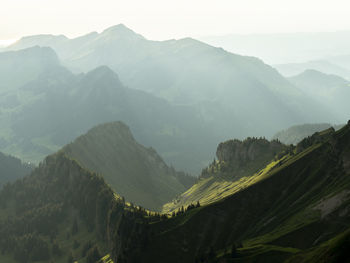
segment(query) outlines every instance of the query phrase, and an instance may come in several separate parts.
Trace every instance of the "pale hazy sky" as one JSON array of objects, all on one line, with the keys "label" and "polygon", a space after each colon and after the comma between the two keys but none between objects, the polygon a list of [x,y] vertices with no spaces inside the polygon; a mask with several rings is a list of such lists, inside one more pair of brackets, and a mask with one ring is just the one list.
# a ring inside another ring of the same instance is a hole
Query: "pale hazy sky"
[{"label": "pale hazy sky", "polygon": [[350,0],[215,0],[211,1],[205,0],[128,0],[122,1],[116,0],[0,0],[0,44],[9,39],[16,39],[22,36],[42,33],[59,34],[64,34],[69,37],[73,37],[93,31],[100,31],[112,25],[122,23],[148,38],[159,40],[192,36],[220,35],[234,33],[257,33],[331,31],[350,30],[350,18],[349,14]]}]

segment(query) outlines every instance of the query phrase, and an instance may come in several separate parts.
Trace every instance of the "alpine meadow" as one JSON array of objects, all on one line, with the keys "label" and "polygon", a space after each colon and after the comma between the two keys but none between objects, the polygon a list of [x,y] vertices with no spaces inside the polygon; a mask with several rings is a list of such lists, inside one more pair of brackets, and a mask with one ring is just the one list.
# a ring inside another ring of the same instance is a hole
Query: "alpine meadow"
[{"label": "alpine meadow", "polygon": [[347,1],[320,2],[315,0],[217,1],[114,1],[110,0],[92,1],[22,1],[4,0],[0,7],[0,263],[346,263],[350,261],[350,22],[347,18],[350,5]]}]

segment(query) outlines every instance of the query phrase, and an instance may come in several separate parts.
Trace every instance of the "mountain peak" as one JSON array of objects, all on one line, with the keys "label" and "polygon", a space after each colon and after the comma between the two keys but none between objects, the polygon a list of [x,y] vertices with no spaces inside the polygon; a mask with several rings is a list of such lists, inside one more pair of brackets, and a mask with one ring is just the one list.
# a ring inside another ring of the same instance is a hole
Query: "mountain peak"
[{"label": "mountain peak", "polygon": [[123,86],[119,79],[118,75],[112,70],[107,66],[103,65],[102,65],[87,73],[85,77],[85,78],[88,82],[92,82],[101,81],[106,82],[106,80],[109,84],[113,83],[114,85]]},{"label": "mountain peak", "polygon": [[108,75],[106,74],[111,75],[117,75],[116,73],[107,66],[106,65],[102,65],[88,72],[87,74],[101,74]]},{"label": "mountain peak", "polygon": [[119,136],[125,141],[130,141],[135,142],[135,140],[131,132],[129,127],[124,123],[121,121],[114,121],[116,122],[111,122],[98,125],[89,130],[85,136],[90,137],[95,137],[99,138],[102,134],[108,134],[114,136]]},{"label": "mountain peak", "polygon": [[118,121],[99,125],[89,130],[86,134],[79,137],[72,143],[64,147],[62,151],[71,158],[78,161],[84,168],[102,175],[106,181],[116,192],[130,201],[146,207],[152,209],[160,210],[162,204],[169,201],[186,189],[185,185],[177,178],[177,173],[166,165],[160,156],[153,150],[145,147],[137,142],[134,138],[128,126],[122,122]]},{"label": "mountain peak", "polygon": [[119,24],[110,27],[104,30],[101,34],[102,35],[106,35],[110,36],[111,35],[119,37],[124,37],[144,39],[144,37],[143,36],[136,33],[134,31],[127,27],[123,24]]}]

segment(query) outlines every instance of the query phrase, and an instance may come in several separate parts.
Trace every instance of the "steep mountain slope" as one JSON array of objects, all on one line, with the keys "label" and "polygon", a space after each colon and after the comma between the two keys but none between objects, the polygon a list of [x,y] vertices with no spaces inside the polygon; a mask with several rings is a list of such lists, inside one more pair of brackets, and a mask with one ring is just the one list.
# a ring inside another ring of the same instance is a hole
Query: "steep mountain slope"
[{"label": "steep mountain slope", "polygon": [[[219,144],[216,153],[218,160],[214,160],[212,164],[203,170],[199,178],[198,182],[171,202],[163,205],[163,213],[169,213],[174,212],[183,207],[187,207],[198,202],[202,205],[209,204],[224,198],[253,184],[265,176],[267,172],[279,162],[273,162],[277,155],[288,150],[288,147],[277,141],[268,141],[262,138],[248,138],[244,141],[234,140],[227,141]],[[271,162],[273,163],[266,167]],[[266,169],[262,170],[265,166]]]},{"label": "steep mountain slope", "polygon": [[329,127],[334,127],[335,130],[338,130],[344,126],[345,125],[333,125],[326,123],[318,123],[314,124],[308,124],[296,125],[288,128],[288,129],[277,132],[272,138],[274,140],[278,140],[287,145],[293,144],[295,145],[297,144],[305,138],[317,132],[321,132],[322,131],[331,128]]},{"label": "steep mountain slope", "polygon": [[[29,82],[15,90],[11,89],[8,94],[0,99],[0,119],[2,124],[0,128],[0,149],[4,152],[17,156],[26,161],[39,162],[47,155],[54,152],[95,125],[106,122],[121,120],[128,124],[134,132],[136,139],[145,145],[155,147],[168,162],[181,169],[192,172],[198,172],[211,158],[211,151],[220,139],[220,133],[215,131],[215,125],[204,121],[196,110],[189,106],[175,106],[164,100],[142,91],[127,88],[120,81],[116,73],[104,66],[98,68],[86,74],[75,75],[57,63],[54,67],[48,67],[34,80]],[[12,79],[21,77],[13,75]],[[32,48],[34,52],[38,48]]]},{"label": "steep mountain slope", "polygon": [[296,86],[302,90],[302,91],[316,99],[324,105],[336,112],[338,116],[341,116],[342,120],[347,120],[348,116],[349,118],[348,112],[350,112],[350,108],[349,104],[346,99],[350,97],[350,81],[344,79],[338,76],[325,74],[321,72],[313,70],[306,70],[306,71],[296,76],[290,77],[289,80]]},{"label": "steep mountain slope", "polygon": [[91,171],[101,174],[114,191],[125,197],[126,200],[155,211],[160,209],[163,204],[169,201],[177,195],[183,192],[193,184],[195,180],[194,178],[177,172],[172,168],[168,167],[154,149],[145,147],[136,142],[127,126],[119,121],[98,126],[92,129],[86,134],[78,138],[72,143],[64,147],[62,150],[67,156],[79,162],[79,164]]},{"label": "steep mountain slope", "polygon": [[194,105],[205,119],[215,122],[211,125],[222,127],[225,125],[226,129],[219,129],[222,133],[221,140],[233,136],[239,138],[247,136],[271,136],[272,132],[299,122],[322,121],[334,121],[337,117],[294,87],[275,70],[256,58],[236,55],[219,48],[213,47],[196,40],[188,38],[178,40],[158,41],[151,41],[134,32],[123,25],[118,25],[107,29],[99,34],[94,33],[81,37],[86,39],[86,41],[64,39],[60,36],[40,36],[26,37],[13,45],[8,49],[15,49],[27,47],[35,44],[42,46],[48,45],[54,48],[65,65],[78,72],[91,70],[105,64],[118,73],[122,81],[131,88],[145,90],[178,104]]},{"label": "steep mountain slope", "polygon": [[[204,207],[194,208],[182,214],[168,220],[152,225],[153,230],[160,234],[156,235],[150,240],[149,245],[139,256],[145,261],[166,262],[194,262],[195,260],[205,262],[282,262],[288,259],[292,262],[317,262],[321,253],[328,254],[329,262],[340,262],[336,259],[343,257],[341,262],[346,262],[350,259],[347,248],[343,246],[348,243],[348,236],[340,236],[349,229],[350,183],[350,150],[350,122],[345,127],[337,132],[329,131],[321,137],[315,137],[304,151],[287,156],[260,180],[254,184],[220,201]],[[235,243],[242,243],[243,247],[240,246],[231,253],[231,249]],[[337,243],[333,239],[344,241]],[[312,252],[313,256],[309,257]]]},{"label": "steep mountain slope", "polygon": [[[101,256],[110,251],[112,242],[117,241],[119,246],[113,249],[115,255],[122,254],[133,243],[138,242],[140,229],[147,221],[144,210],[128,205],[107,186],[103,179],[79,166],[76,162],[69,159],[61,153],[46,158],[44,162],[29,176],[5,187],[0,193],[0,245],[1,251],[0,262],[59,262],[97,262]],[[119,247],[125,249],[119,252]]]},{"label": "steep mountain slope", "polygon": [[15,181],[17,179],[23,177],[28,174],[30,173],[33,168],[30,164],[25,164],[21,162],[22,161],[12,156],[8,156],[0,152],[0,189],[1,189],[3,185],[9,182]]}]

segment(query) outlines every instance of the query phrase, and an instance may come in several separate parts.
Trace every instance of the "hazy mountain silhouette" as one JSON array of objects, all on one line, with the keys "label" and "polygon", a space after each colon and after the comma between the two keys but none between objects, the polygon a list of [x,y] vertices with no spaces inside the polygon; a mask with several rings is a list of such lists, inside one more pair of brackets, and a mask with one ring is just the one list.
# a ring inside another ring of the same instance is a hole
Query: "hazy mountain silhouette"
[{"label": "hazy mountain silhouette", "polygon": [[270,136],[277,130],[295,123],[317,121],[328,121],[338,119],[327,109],[323,110],[321,105],[298,90],[275,70],[257,58],[240,56],[228,52],[220,48],[216,48],[199,41],[189,38],[177,40],[159,41],[151,41],[134,32],[123,25],[118,25],[107,29],[101,33],[93,33],[72,40],[61,36],[35,36],[23,38],[8,48],[13,50],[28,47],[33,45],[50,46],[56,51],[63,63],[75,72],[88,71],[102,65],[107,65],[118,74],[123,83],[132,88],[148,91],[173,103],[180,104],[193,105],[200,113],[202,118],[208,121],[215,120],[214,126],[227,128],[221,130],[222,139],[234,136],[240,138],[252,135],[259,136],[263,135]]},{"label": "hazy mountain silhouette", "polygon": [[[63,67],[57,64],[54,68],[47,68],[34,80],[7,94],[0,106],[4,113],[0,115],[3,124],[0,128],[0,132],[3,136],[0,145],[3,151],[20,156],[25,160],[39,162],[45,156],[55,151],[92,127],[98,124],[113,121],[122,120],[130,126],[138,140],[148,146],[152,146],[160,152],[167,162],[191,172],[198,171],[211,157],[211,150],[220,138],[219,132],[215,132],[215,125],[210,125],[201,118],[195,109],[189,106],[177,106],[143,91],[129,89],[122,84],[116,74],[106,66],[102,66],[86,74],[75,75]],[[8,98],[12,98],[11,104]]]},{"label": "hazy mountain silhouette", "polygon": [[277,132],[272,138],[272,139],[278,140],[287,145],[293,144],[294,145],[298,144],[301,141],[317,132],[320,132],[324,130],[328,129],[332,127],[336,130],[337,130],[345,126],[341,124],[337,125],[333,125],[326,123],[316,123],[314,124],[305,124],[292,126],[287,129]]},{"label": "hazy mountain silhouette", "polygon": [[330,62],[326,60],[319,60],[315,61],[311,61],[302,63],[296,63],[284,64],[274,65],[278,71],[282,74],[287,77],[289,77],[303,73],[304,71],[311,70],[315,70],[327,74],[337,75],[347,79],[350,79],[350,70],[337,65]]},{"label": "hazy mountain silhouette", "polygon": [[290,77],[289,80],[306,94],[307,94],[317,100],[321,103],[334,111],[336,115],[341,117],[344,122],[349,118],[350,109],[350,105],[348,102],[348,98],[350,98],[350,81],[344,79],[338,76],[330,74],[325,74],[321,72],[313,70],[307,70],[302,73],[296,76]]}]

